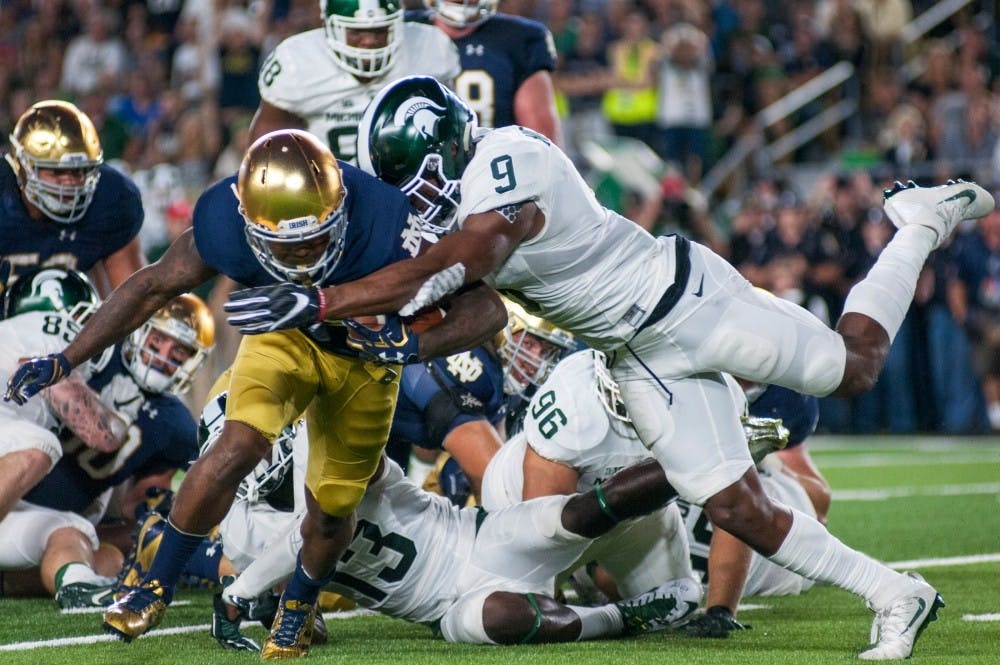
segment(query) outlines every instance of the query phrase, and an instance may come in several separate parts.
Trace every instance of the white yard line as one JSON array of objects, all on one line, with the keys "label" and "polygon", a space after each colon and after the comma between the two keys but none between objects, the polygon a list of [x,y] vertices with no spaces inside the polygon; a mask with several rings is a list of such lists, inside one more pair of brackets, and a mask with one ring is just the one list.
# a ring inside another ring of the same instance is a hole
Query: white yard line
[{"label": "white yard line", "polygon": [[966,614],[962,616],[962,621],[975,622],[991,622],[1000,621],[1000,613],[994,613],[990,614],[982,614],[980,615]]},{"label": "white yard line", "polygon": [[890,567],[896,569],[903,569],[967,565],[979,563],[989,563],[1000,562],[1000,553],[993,553],[989,554],[984,554],[938,558],[931,558],[892,562],[886,564]]},{"label": "white yard line", "polygon": [[869,468],[891,466],[925,466],[929,464],[938,465],[959,465],[1000,463],[1000,451],[992,450],[987,450],[976,452],[966,450],[962,452],[942,451],[941,455],[928,456],[923,454],[906,456],[883,453],[864,453],[848,457],[815,455],[816,462],[823,470],[832,469]]},{"label": "white yard line", "polygon": [[[116,637],[106,634],[95,634],[82,636],[6,644],[0,644],[0,652],[9,651],[26,651],[40,648],[81,645],[117,641]],[[200,624],[202,625],[184,626],[153,630],[139,638],[144,639],[154,637],[210,631],[211,624]],[[325,621],[348,619],[360,616],[374,615],[375,611],[364,609],[351,610],[353,611],[324,614]],[[260,625],[256,622],[243,622],[243,626]],[[191,601],[177,601],[189,604]]]},{"label": "white yard line", "polygon": [[847,490],[834,490],[832,494],[833,501],[876,501],[891,498],[901,498],[915,496],[945,496],[987,494],[1000,494],[1000,483],[975,483],[971,484],[957,484],[933,486],[905,487]]}]

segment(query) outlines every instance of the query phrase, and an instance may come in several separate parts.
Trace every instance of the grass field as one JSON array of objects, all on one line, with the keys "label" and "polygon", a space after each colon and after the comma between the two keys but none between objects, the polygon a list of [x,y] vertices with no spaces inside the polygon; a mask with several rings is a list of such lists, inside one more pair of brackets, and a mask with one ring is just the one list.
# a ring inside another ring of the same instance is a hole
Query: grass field
[{"label": "grass field", "polygon": [[[829,525],[845,542],[899,568],[919,570],[940,592],[948,605],[919,641],[913,660],[916,664],[1000,664],[1000,438],[815,438],[812,453],[835,490]],[[310,663],[420,664],[449,662],[481,664],[536,663],[669,663],[726,665],[851,663],[867,642],[871,616],[860,599],[836,589],[817,588],[800,597],[748,599],[740,617],[754,628],[725,640],[695,640],[678,634],[656,633],[639,639],[524,647],[470,647],[450,645],[432,637],[427,628],[377,616],[360,616],[328,621],[332,642],[311,652]],[[180,663],[188,665],[258,662],[255,654],[222,651],[207,633],[211,603],[209,591],[183,591],[158,630],[129,645],[112,641],[100,632],[100,614],[60,614],[51,600],[0,600],[0,662],[4,665],[47,663],[74,665],[136,664],[151,665]],[[260,626],[250,626],[245,631],[259,641],[266,634]]]}]

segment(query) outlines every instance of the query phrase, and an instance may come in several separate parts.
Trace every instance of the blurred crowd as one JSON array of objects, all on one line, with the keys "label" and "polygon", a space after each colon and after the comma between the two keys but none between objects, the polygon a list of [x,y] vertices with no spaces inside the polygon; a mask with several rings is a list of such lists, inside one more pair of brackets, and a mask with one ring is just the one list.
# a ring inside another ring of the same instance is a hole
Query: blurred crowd
[{"label": "blurred crowd", "polygon": [[[924,184],[965,176],[1000,189],[1000,60],[993,3],[975,1],[918,35],[909,25],[937,2],[926,0],[502,0],[499,10],[540,20],[551,30],[559,60],[553,77],[569,151],[607,205],[627,214],[654,233],[683,232],[728,257],[753,283],[799,303],[834,325],[849,287],[865,273],[894,230],[881,211],[881,191],[895,180],[912,178]],[[37,99],[60,98],[74,100],[98,127],[106,159],[133,176],[141,191],[147,216],[141,238],[150,261],[190,224],[193,202],[208,183],[234,172],[247,145],[247,128],[258,103],[257,72],[268,52],[286,36],[321,25],[317,0],[8,0],[0,3],[0,138],[5,139],[19,116]],[[1000,431],[1000,212],[963,229],[928,261],[912,308],[877,389],[854,401],[824,399],[821,428],[831,432]],[[748,131],[762,132],[765,143],[778,141],[845,99],[857,105],[851,116],[773,161],[750,160],[716,191],[703,192],[704,177]],[[847,61],[854,71],[844,84],[763,125],[760,112],[834,65]],[[216,363],[223,368],[230,358],[222,351]]]}]

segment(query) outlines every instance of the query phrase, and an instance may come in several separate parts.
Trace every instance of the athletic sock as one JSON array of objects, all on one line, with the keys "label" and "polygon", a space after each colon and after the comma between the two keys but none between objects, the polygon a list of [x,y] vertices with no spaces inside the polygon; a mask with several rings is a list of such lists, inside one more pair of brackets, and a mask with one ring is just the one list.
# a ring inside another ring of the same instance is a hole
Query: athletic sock
[{"label": "athletic sock", "polygon": [[145,576],[144,581],[157,580],[165,590],[167,603],[172,599],[173,591],[184,568],[205,539],[208,534],[190,534],[177,529],[168,518],[165,525],[161,541],[149,570]]},{"label": "athletic sock", "polygon": [[570,609],[581,618],[581,630],[577,641],[606,637],[618,636],[622,633],[624,626],[621,611],[613,604],[608,604],[596,607],[588,607],[569,605]]},{"label": "athletic sock", "polygon": [[873,319],[887,331],[891,343],[895,337],[913,300],[917,279],[928,256],[934,248],[936,235],[932,229],[917,225],[901,227],[883,250],[865,278],[851,289],[846,298],[843,313],[853,312],[865,315]]},{"label": "athletic sock", "polygon": [[295,569],[282,596],[283,600],[290,599],[294,599],[304,603],[313,604],[317,601],[320,590],[328,580],[326,579],[316,579],[310,576],[304,569],[302,564],[300,555],[297,561]]},{"label": "athletic sock", "polygon": [[812,580],[837,586],[863,597],[873,609],[878,610],[884,607],[899,595],[901,580],[906,580],[905,576],[866,555],[847,546],[831,534],[815,519],[792,508],[792,524],[789,532],[777,552],[768,559],[776,564]]},{"label": "athletic sock", "polygon": [[82,562],[71,562],[62,566],[56,573],[54,583],[57,590],[66,585],[78,583],[86,583],[98,585],[105,584],[108,578],[100,576],[88,565]]}]

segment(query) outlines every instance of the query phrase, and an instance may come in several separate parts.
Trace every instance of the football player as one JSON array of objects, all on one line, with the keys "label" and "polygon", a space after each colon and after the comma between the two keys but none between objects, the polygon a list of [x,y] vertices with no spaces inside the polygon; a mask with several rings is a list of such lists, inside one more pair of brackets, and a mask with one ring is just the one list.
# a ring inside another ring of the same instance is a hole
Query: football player
[{"label": "football player", "polygon": [[[899,184],[885,193],[885,211],[899,229],[867,276],[852,289],[835,331],[800,307],[753,288],[729,263],[706,248],[680,236],[652,237],[635,223],[604,208],[565,154],[545,137],[519,126],[478,132],[473,113],[462,100],[432,78],[414,77],[394,82],[382,90],[367,109],[359,132],[359,160],[379,176],[398,187],[419,179],[425,188],[449,184],[461,193],[455,216],[458,228],[413,260],[397,263],[363,279],[314,292],[291,283],[234,293],[226,307],[243,330],[300,325],[304,319],[290,304],[297,297],[322,306],[326,317],[415,311],[465,283],[484,279],[501,290],[517,291],[521,302],[598,350],[605,351],[640,439],[660,462],[683,497],[704,507],[712,521],[782,567],[862,596],[874,611],[873,642],[859,657],[878,660],[908,657],[919,634],[943,604],[935,589],[915,573],[899,573],[840,542],[814,518],[769,500],[763,490],[747,447],[734,399],[720,375],[723,370],[756,382],[781,385],[806,394],[851,396],[872,388],[914,294],[917,277],[926,258],[964,218],[981,218],[995,207],[992,195],[975,183],[958,181],[930,188]],[[437,155],[446,169],[422,174],[428,152]],[[436,131],[420,133],[414,124],[416,118]]]},{"label": "football player", "polygon": [[[55,432],[65,429],[76,434],[83,443],[100,453],[115,452],[125,439],[126,425],[120,418],[107,413],[85,382],[90,375],[91,366],[87,365],[57,388],[46,393],[43,399],[22,407],[6,404],[0,405],[0,430],[3,434],[0,444],[0,519],[4,518],[27,491],[45,476],[62,455],[62,445]],[[0,366],[2,374],[9,376],[25,357],[59,352],[74,338],[83,322],[99,301],[96,290],[82,272],[58,268],[35,268],[7,290],[4,299],[3,344]],[[102,422],[95,414],[106,417]]]},{"label": "football player", "polygon": [[[105,410],[93,412],[94,428],[109,419],[122,422],[124,442],[114,450],[94,450],[75,437],[63,441],[63,454],[53,468],[23,498],[0,524],[0,571],[40,566],[41,582],[62,608],[104,606],[112,602],[116,580],[96,574],[96,568],[111,576],[121,567],[120,552],[113,568],[108,565],[109,552],[99,548],[95,527],[107,508],[112,489],[127,482],[121,512],[127,515],[149,487],[169,488],[176,470],[185,468],[197,456],[195,424],[186,405],[176,396],[184,391],[209,353],[214,339],[214,321],[205,303],[192,294],[181,295],[159,310],[97,369],[87,385],[96,393]],[[19,297],[19,284],[12,289],[14,314],[22,307],[34,307],[29,299]],[[20,323],[22,316],[15,316],[8,323]]]},{"label": "football player", "polygon": [[458,46],[462,70],[456,79],[453,88],[477,114],[479,125],[486,127],[525,126],[542,134],[558,144],[562,143],[561,126],[555,104],[555,94],[551,76],[556,64],[556,52],[551,33],[542,23],[521,17],[496,12],[500,0],[424,0],[425,10],[408,13],[407,19],[431,23],[445,33]]},{"label": "football player", "polygon": [[[669,581],[625,601],[593,608],[566,605],[553,599],[554,576],[581,556],[592,539],[612,528],[616,522],[656,508],[675,495],[656,463],[630,468],[584,494],[543,498],[488,513],[475,507],[459,508],[443,497],[420,490],[405,478],[400,467],[385,457],[357,508],[358,527],[327,588],[387,615],[428,625],[450,642],[512,644],[569,641],[633,634],[680,625],[697,604],[702,592],[691,577]],[[287,540],[265,550],[223,594],[229,603],[251,610],[262,593],[293,571],[289,553],[302,538],[298,529],[288,530]],[[238,643],[238,625],[231,626],[227,648]],[[305,631],[300,637],[307,648],[310,635]]]},{"label": "football player", "polygon": [[258,84],[261,100],[250,129],[251,141],[270,131],[286,128],[304,128],[325,141],[339,159],[356,165],[357,127],[366,106],[382,86],[396,78],[416,74],[430,75],[449,83],[460,72],[459,59],[455,46],[441,33],[429,26],[404,22],[401,0],[320,0],[323,27],[290,36],[277,45],[261,67]]},{"label": "football player", "polygon": [[[741,596],[797,595],[812,587],[812,581],[784,568],[777,566],[749,549],[745,544],[727,532],[714,527],[700,507],[679,499],[678,505],[683,515],[690,542],[692,566],[707,585],[705,604],[707,609],[684,628],[686,633],[700,637],[726,637],[730,631],[745,628],[735,617]],[[750,418],[770,420],[779,419],[787,442],[772,454],[761,455],[757,468],[764,491],[771,498],[825,523],[830,497],[829,487],[809,456],[805,441],[815,430],[819,418],[818,399],[779,387],[750,384],[745,387]]]},{"label": "football player", "polygon": [[[541,496],[566,495],[585,491],[604,481],[620,469],[652,457],[639,441],[621,399],[619,390],[605,367],[606,357],[598,351],[584,350],[571,355],[558,364],[534,394],[526,411],[522,431],[506,443],[489,464],[484,482],[483,507],[490,511]],[[651,513],[620,524],[592,544],[577,565],[595,561],[610,574],[621,596],[632,596],[669,579],[692,578],[688,547],[680,512],[674,502]],[[693,612],[700,598],[700,591],[691,599]]]},{"label": "football player", "polygon": [[40,266],[54,266],[90,272],[100,293],[108,293],[144,264],[137,235],[144,219],[139,191],[125,175],[103,163],[103,154],[97,132],[89,117],[72,104],[64,101],[48,100],[36,103],[19,118],[9,138],[11,149],[0,166],[0,256],[12,264],[11,286],[26,270]]},{"label": "football player", "polygon": [[[219,442],[193,464],[175,498],[162,541],[143,584],[110,607],[104,616],[107,630],[129,641],[161,622],[183,566],[206,535],[226,514],[241,480],[257,464],[283,429],[305,412],[310,434],[307,507],[300,575],[285,590],[283,604],[262,653],[268,659],[304,653],[298,638],[303,621],[353,531],[353,511],[378,463],[387,438],[399,382],[397,368],[372,361],[349,344],[345,325],[320,323],[322,309],[294,296],[299,307],[311,309],[310,322],[289,330],[244,337],[234,362],[227,403],[227,423]],[[110,296],[64,353],[27,361],[9,382],[6,398],[21,403],[76,365],[127,334],[172,297],[221,273],[244,285],[265,285],[288,279],[313,289],[354,279],[421,251],[421,232],[405,195],[353,167],[337,162],[329,148],[309,133],[284,129],[261,137],[249,148],[237,176],[221,180],[206,191],[196,204],[193,228],[175,241],[160,260],[135,274]],[[371,358],[419,360],[438,355],[438,347],[467,348],[487,339],[505,324],[506,315],[498,295],[479,284],[451,299],[447,317],[419,335],[401,326],[392,327],[393,347],[382,346]]]}]

